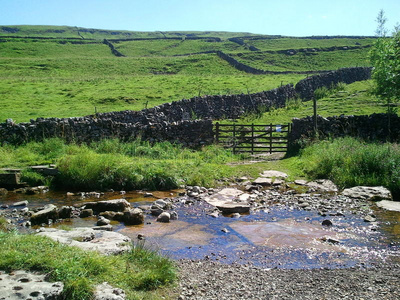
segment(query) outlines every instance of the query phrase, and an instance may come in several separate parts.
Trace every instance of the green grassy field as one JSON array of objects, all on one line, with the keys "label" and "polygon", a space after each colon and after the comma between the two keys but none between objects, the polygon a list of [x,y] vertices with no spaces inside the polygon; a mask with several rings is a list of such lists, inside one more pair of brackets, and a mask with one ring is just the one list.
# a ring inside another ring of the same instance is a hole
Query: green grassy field
[{"label": "green grassy field", "polygon": [[293,38],[278,38],[262,39],[252,38],[242,39],[247,44],[255,47],[262,51],[273,50],[275,51],[280,50],[293,49],[310,48],[324,48],[333,47],[356,46],[365,46],[372,45],[376,39],[367,37],[363,38],[333,38],[319,39],[303,38],[299,39]]},{"label": "green grassy field", "polygon": [[[373,39],[300,39],[283,37],[266,40],[254,40],[254,35],[246,33],[206,32],[141,32],[115,31],[56,26],[0,26],[0,92],[1,100],[0,121],[10,118],[20,122],[39,117],[68,117],[92,114],[96,111],[101,112],[124,110],[138,110],[164,103],[202,95],[253,93],[278,87],[282,84],[296,83],[307,75],[252,75],[239,71],[220,58],[215,53],[207,54],[188,55],[193,53],[221,50],[243,62],[257,68],[279,71],[305,71],[330,69],[367,64],[365,60],[367,49],[341,51],[321,52],[311,56],[300,53],[292,56],[249,51],[245,47],[227,40],[232,37],[247,37],[244,42],[258,47],[263,50],[296,49],[307,47],[353,46],[357,43],[364,46],[372,43]],[[139,40],[113,42],[115,47],[127,57],[114,57],[108,46],[102,43],[103,38],[116,39],[143,38]],[[210,37],[204,40],[191,40],[186,37]],[[5,36],[36,37],[38,38],[14,38]],[[180,39],[168,40],[161,37],[177,37]],[[212,37],[220,38],[222,42],[216,42]],[[54,39],[39,39],[39,37],[51,37]],[[154,40],[143,40],[150,38],[159,38]],[[72,37],[78,40],[67,40]]]},{"label": "green grassy field", "polygon": [[39,117],[68,117],[88,115],[96,112],[103,112],[125,110],[140,110],[146,107],[150,107],[164,103],[207,94],[232,94],[254,92],[276,88],[281,84],[294,83],[306,76],[300,75],[254,76],[245,74],[229,75],[216,75],[162,75],[90,76],[86,77],[82,76],[66,78],[10,76],[1,78],[0,85],[1,106],[0,115],[0,121],[10,118],[18,122],[22,122]]},{"label": "green grassy field", "polygon": [[224,41],[218,42],[211,40],[141,40],[137,41],[124,41],[115,43],[116,49],[127,56],[165,56],[182,55],[208,51],[227,51],[232,52],[245,50],[244,47],[230,41]]},{"label": "green grassy field", "polygon": [[311,52],[298,52],[292,55],[280,53],[274,53],[252,52],[232,54],[230,55],[240,62],[255,68],[268,71],[276,71],[280,72],[289,71],[303,72],[312,71],[335,70],[341,68],[352,66],[369,66],[370,64],[367,57],[369,49],[346,50]]}]

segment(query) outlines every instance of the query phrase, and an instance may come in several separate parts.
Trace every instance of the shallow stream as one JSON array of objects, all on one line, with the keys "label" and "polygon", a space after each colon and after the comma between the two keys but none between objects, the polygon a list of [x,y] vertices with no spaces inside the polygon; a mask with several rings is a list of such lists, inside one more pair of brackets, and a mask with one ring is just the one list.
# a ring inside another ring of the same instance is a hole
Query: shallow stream
[{"label": "shallow stream", "polygon": [[[175,259],[209,259],[229,263],[236,262],[254,265],[265,268],[341,268],[359,265],[369,266],[382,262],[400,262],[400,212],[385,211],[371,204],[378,222],[367,223],[359,215],[347,213],[343,216],[321,216],[317,212],[294,209],[281,205],[272,205],[266,209],[252,212],[237,218],[228,215],[215,218],[207,214],[212,207],[204,201],[196,201],[191,205],[184,204],[179,198],[175,198],[174,207],[180,218],[169,223],[159,223],[154,216],[146,215],[144,225],[126,226],[121,223],[113,222],[114,230],[131,237],[134,242],[159,251]],[[11,192],[6,196],[0,197],[1,203],[10,205],[18,201],[28,200],[30,209],[51,203],[60,206],[90,201],[125,198],[134,207],[152,203],[156,198],[177,197],[178,191],[153,192],[153,197],[145,197],[141,192],[117,193],[106,193],[98,197],[68,196],[64,193],[49,192],[44,194],[34,195],[16,194]],[[94,216],[83,219],[79,218],[63,221],[52,226],[67,225],[77,227],[94,227],[97,220]],[[328,227],[320,224],[328,218],[334,225]],[[137,236],[145,236],[140,241]]]}]

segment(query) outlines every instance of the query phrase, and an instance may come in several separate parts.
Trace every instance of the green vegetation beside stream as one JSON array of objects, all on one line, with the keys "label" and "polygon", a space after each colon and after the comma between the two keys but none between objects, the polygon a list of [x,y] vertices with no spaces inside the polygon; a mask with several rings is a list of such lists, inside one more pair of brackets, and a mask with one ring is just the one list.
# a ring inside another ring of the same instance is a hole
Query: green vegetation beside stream
[{"label": "green vegetation beside stream", "polygon": [[61,139],[50,139],[40,143],[35,141],[19,147],[7,145],[0,148],[0,167],[20,167],[25,168],[31,165],[49,163],[56,163],[60,172],[59,176],[53,178],[51,182],[37,174],[29,171],[24,172],[23,180],[42,184],[48,183],[60,189],[87,190],[123,189],[128,190],[138,189],[163,190],[176,188],[182,184],[193,185],[212,186],[216,180],[226,177],[232,176],[232,170],[224,164],[233,160],[240,160],[240,156],[234,156],[228,150],[224,150],[216,146],[208,146],[198,151],[183,148],[177,145],[173,145],[167,142],[151,145],[146,142],[135,141],[128,143],[123,143],[118,140],[105,140],[87,145],[65,144]]},{"label": "green vegetation beside stream", "polygon": [[[312,179],[326,178],[332,180],[342,188],[359,185],[384,186],[390,189],[396,196],[400,195],[400,151],[397,144],[384,144],[363,142],[353,138],[346,138],[329,141],[317,141],[304,148],[298,156],[277,160],[267,160],[252,164],[245,164],[249,157],[242,155],[234,155],[229,151],[216,146],[208,146],[198,150],[191,150],[165,142],[152,145],[146,142],[137,141],[123,143],[118,140],[105,140],[87,145],[67,144],[59,139],[50,139],[43,142],[33,142],[18,147],[7,145],[0,147],[0,167],[19,167],[25,169],[22,179],[34,185],[47,184],[62,190],[81,190],[85,191],[114,189],[125,190],[143,189],[152,190],[163,190],[176,188],[182,185],[197,185],[209,187],[234,181],[241,176],[257,177],[260,172],[267,169],[276,169],[287,172],[292,180],[301,177]],[[61,175],[46,178],[29,170],[28,165],[56,163]]]},{"label": "green vegetation beside stream", "polygon": [[398,144],[385,143],[385,144],[364,142],[354,138],[347,137],[328,141],[322,141],[312,144],[301,151],[300,159],[303,163],[303,171],[311,178],[319,178],[330,179],[342,188],[362,185],[365,186],[385,186],[392,192],[395,198],[399,199],[400,193],[400,149]]},{"label": "green vegetation beside stream", "polygon": [[172,284],[176,278],[176,271],[172,261],[139,245],[135,247],[128,253],[116,256],[106,256],[90,251],[85,251],[75,247],[71,247],[51,240],[47,238],[33,235],[23,235],[13,232],[0,232],[0,269],[6,271],[18,270],[22,269],[47,273],[51,281],[62,281],[64,284],[63,299],[78,300],[92,299],[92,295],[95,285],[100,284],[106,281],[115,287],[123,289],[127,295],[127,299],[160,299],[160,291],[155,291],[158,287]]}]

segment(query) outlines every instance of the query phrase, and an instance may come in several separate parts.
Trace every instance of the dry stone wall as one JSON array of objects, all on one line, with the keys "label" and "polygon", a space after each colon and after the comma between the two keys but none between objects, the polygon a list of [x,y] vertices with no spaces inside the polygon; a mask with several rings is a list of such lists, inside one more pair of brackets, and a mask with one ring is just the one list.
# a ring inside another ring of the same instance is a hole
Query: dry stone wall
[{"label": "dry stone wall", "polygon": [[[302,95],[311,95],[317,86],[324,84],[328,85],[340,79],[347,83],[365,79],[367,72],[363,72],[364,68],[350,68],[339,70],[328,76],[324,74],[311,77],[300,81],[295,88],[291,84],[271,90],[252,94],[228,95],[220,95],[197,97],[174,102],[139,111],[128,111],[112,112],[73,118],[39,118],[29,122],[16,124],[10,118],[4,123],[0,123],[0,144],[8,143],[19,144],[33,140],[38,141],[52,137],[61,137],[68,141],[85,142],[95,141],[105,138],[119,138],[125,141],[137,138],[153,142],[160,141],[168,141],[182,144],[189,147],[196,147],[213,143],[214,139],[212,120],[225,119],[235,119],[247,112],[256,112],[261,109],[273,107],[284,107],[287,99],[297,97],[296,91],[300,91]],[[304,125],[299,127],[307,131],[308,127]]]},{"label": "dry stone wall", "polygon": [[115,49],[114,45],[106,39],[104,39],[103,42],[103,44],[108,45],[113,55],[119,57],[123,57],[126,56],[122,54],[122,53]]},{"label": "dry stone wall", "polygon": [[[325,138],[332,137],[332,138],[348,136],[357,137],[366,140],[379,141],[384,142],[388,141],[395,142],[400,142],[400,117],[395,114],[390,115],[383,113],[378,114],[355,116],[335,116],[326,118],[319,116],[317,118],[318,138]],[[307,117],[305,118],[292,120],[292,130],[289,136],[289,142],[290,148],[294,149],[298,148],[301,140],[315,137],[313,117]]]},{"label": "dry stone wall", "polygon": [[214,139],[212,119],[237,118],[247,111],[255,111],[262,107],[269,107],[274,106],[283,107],[287,98],[296,96],[293,85],[288,85],[273,90],[252,94],[213,96],[197,97],[165,104],[140,111],[126,111],[103,113],[83,117],[71,118],[39,118],[26,123],[15,124],[10,118],[4,123],[0,123],[0,139],[1,143],[19,144],[33,140],[39,141],[50,137],[61,137],[68,141],[86,142],[115,137],[126,141],[137,138],[154,142],[159,141],[168,141],[182,144],[189,147],[198,147],[202,145],[213,143]]}]

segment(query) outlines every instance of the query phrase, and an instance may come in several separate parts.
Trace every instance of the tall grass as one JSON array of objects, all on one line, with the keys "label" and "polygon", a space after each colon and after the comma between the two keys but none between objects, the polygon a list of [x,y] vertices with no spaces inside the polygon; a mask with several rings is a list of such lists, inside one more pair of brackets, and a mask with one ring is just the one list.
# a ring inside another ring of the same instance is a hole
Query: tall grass
[{"label": "tall grass", "polygon": [[400,196],[400,149],[398,144],[389,144],[367,143],[354,138],[347,137],[328,141],[321,141],[305,148],[301,153],[301,160],[303,163],[304,171],[312,178],[327,178],[332,180],[342,188],[360,185],[379,186],[384,186],[390,189],[396,199]]},{"label": "tall grass", "polygon": [[9,271],[22,269],[27,270],[38,271],[49,274],[50,280],[55,281],[62,281],[64,284],[63,299],[80,300],[91,299],[94,286],[106,281],[113,286],[124,289],[129,299],[142,299],[151,297],[148,292],[173,282],[176,278],[175,269],[172,261],[142,247],[134,247],[132,251],[119,256],[103,256],[95,252],[85,251],[75,247],[70,247],[40,236],[0,232],[0,266],[1,270]]},{"label": "tall grass", "polygon": [[331,95],[333,95],[340,91],[343,91],[345,88],[345,84],[342,82],[340,82],[336,84],[332,83],[330,87],[326,87],[324,86],[319,88],[314,91],[314,96],[317,100],[325,98]]},{"label": "tall grass", "polygon": [[[183,184],[209,186],[213,185],[214,181],[223,177],[229,177],[233,171],[225,164],[230,161],[240,159],[240,156],[233,155],[228,151],[216,146],[208,146],[196,151],[166,142],[151,144],[145,141],[136,140],[128,143],[124,143],[116,139],[104,140],[87,145],[67,144],[61,139],[49,139],[42,142],[33,142],[18,147],[7,145],[0,148],[0,167],[18,167],[25,168],[31,165],[38,164],[56,163],[61,174],[53,179],[54,186],[60,189],[87,190],[98,189],[125,189],[129,190],[138,189],[162,190],[175,188]],[[23,171],[24,179],[36,184],[47,182],[45,178],[29,171]]]}]

